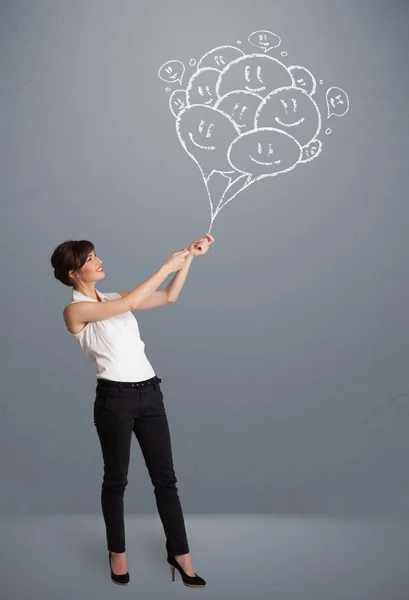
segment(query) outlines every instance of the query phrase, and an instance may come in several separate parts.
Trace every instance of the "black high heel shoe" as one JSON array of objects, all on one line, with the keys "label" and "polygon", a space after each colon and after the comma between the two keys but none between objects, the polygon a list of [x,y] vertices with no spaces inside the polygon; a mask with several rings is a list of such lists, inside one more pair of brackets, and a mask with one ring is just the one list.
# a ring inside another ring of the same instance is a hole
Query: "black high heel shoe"
[{"label": "black high heel shoe", "polygon": [[195,573],[195,577],[187,575],[183,569],[176,560],[173,556],[169,555],[167,557],[167,561],[170,566],[172,578],[173,582],[175,579],[175,566],[181,575],[184,585],[188,587],[203,587],[206,585],[206,581],[200,577]]},{"label": "black high heel shoe", "polygon": [[129,573],[117,575],[112,572],[111,561],[111,551],[109,551],[109,563],[111,571],[111,578],[114,583],[121,585],[126,585],[128,584],[130,579],[129,574]]}]

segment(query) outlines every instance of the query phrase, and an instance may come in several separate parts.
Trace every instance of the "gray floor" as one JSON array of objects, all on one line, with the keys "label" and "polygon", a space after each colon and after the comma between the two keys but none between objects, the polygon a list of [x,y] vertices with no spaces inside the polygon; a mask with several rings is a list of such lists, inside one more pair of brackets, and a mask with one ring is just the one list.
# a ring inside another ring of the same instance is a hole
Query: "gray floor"
[{"label": "gray floor", "polygon": [[101,516],[41,515],[3,516],[0,520],[2,557],[0,563],[0,600],[90,599],[95,598],[127,597],[178,594],[209,594],[213,597],[268,598],[272,600],[392,600],[409,599],[409,527],[406,522],[369,520],[334,520],[326,518],[256,515],[184,516],[195,571],[207,581],[207,587],[200,589],[192,589],[184,586],[177,571],[173,583],[166,559],[164,534],[159,517],[151,515],[126,515],[126,535],[128,566],[131,580],[127,587],[117,586],[110,581],[104,526]]}]

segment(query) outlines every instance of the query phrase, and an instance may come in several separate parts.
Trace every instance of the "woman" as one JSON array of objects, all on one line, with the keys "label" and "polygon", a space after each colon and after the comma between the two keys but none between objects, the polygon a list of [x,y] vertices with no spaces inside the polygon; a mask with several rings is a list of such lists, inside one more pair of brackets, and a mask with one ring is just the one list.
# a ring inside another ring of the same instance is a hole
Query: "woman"
[{"label": "woman", "polygon": [[[132,432],[139,442],[154,489],[157,507],[166,537],[167,560],[170,566],[173,582],[175,567],[180,572],[184,584],[190,587],[202,587],[207,583],[194,572],[189,549],[173,464],[170,435],[160,382],[146,356],[137,321],[131,311],[145,310],[165,305],[176,301],[184,284],[193,258],[206,253],[215,239],[208,234],[192,242],[190,246],[171,255],[151,277],[128,292],[101,293],[96,288],[96,283],[105,277],[102,262],[96,255],[94,245],[86,240],[64,242],[54,249],[51,259],[56,279],[73,288],[72,300],[64,309],[63,315],[67,329],[96,367],[97,384],[94,405],[94,422],[101,445],[104,463],[104,474],[101,492],[101,505],[106,528],[106,535],[112,581],[121,585],[129,583],[126,558],[123,500],[127,479]],[[164,291],[156,290],[171,272],[177,272]]]}]

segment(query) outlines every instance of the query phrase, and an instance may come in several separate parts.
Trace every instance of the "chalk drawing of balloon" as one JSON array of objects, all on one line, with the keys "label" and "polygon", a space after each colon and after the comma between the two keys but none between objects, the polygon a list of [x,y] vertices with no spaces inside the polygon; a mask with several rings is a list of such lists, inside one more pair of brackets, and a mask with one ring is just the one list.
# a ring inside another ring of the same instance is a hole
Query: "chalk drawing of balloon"
[{"label": "chalk drawing of balloon", "polygon": [[174,90],[169,99],[169,106],[172,113],[176,118],[182,109],[183,110],[187,105],[186,90],[180,89],[176,89],[178,90]]},{"label": "chalk drawing of balloon", "polygon": [[266,177],[272,177],[293,169],[299,160],[302,153],[302,149],[299,143],[293,136],[278,129],[266,127],[267,128],[254,129],[246,132],[234,140],[228,150],[228,160],[232,167],[238,171],[251,175],[250,181],[254,181]]},{"label": "chalk drawing of balloon", "polygon": [[348,112],[349,108],[349,100],[348,96],[345,91],[338,87],[332,87],[327,90],[326,95],[326,99],[328,111],[328,119],[331,115],[338,116],[343,116]]},{"label": "chalk drawing of balloon", "polygon": [[201,69],[207,67],[211,67],[220,70],[220,71],[226,67],[228,63],[239,57],[244,55],[243,51],[233,46],[228,45],[224,46],[220,46],[204,54],[198,63],[196,68]]},{"label": "chalk drawing of balloon", "polygon": [[208,106],[213,106],[218,98],[215,89],[216,83],[220,74],[219,70],[209,67],[205,67],[205,68],[197,70],[190,79],[186,91],[187,105],[202,104]]},{"label": "chalk drawing of balloon", "polygon": [[316,80],[312,73],[304,67],[296,65],[288,67],[294,78],[296,87],[303,89],[310,95],[314,95],[316,90],[317,85]]},{"label": "chalk drawing of balloon", "polygon": [[242,133],[246,130],[253,129],[254,125],[254,119],[256,111],[260,104],[263,98],[257,94],[247,91],[234,91],[226,94],[218,99],[214,107],[217,108],[230,115]]},{"label": "chalk drawing of balloon", "polygon": [[279,88],[264,98],[257,110],[255,116],[255,127],[273,127],[278,128],[292,135],[303,146],[307,144],[319,134],[321,127],[321,116],[318,107],[316,103],[307,92],[299,88],[286,86]]},{"label": "chalk drawing of balloon", "polygon": [[185,65],[180,61],[176,60],[172,60],[163,64],[160,68],[158,72],[159,78],[166,82],[173,83],[177,81],[181,84],[185,70]]},{"label": "chalk drawing of balloon", "polygon": [[227,160],[227,150],[232,141],[239,135],[240,131],[230,116],[210,106],[198,105],[192,105],[182,110],[176,121],[176,131],[182,145],[185,150],[198,165],[206,182],[213,170],[221,172],[230,172],[234,170]]},{"label": "chalk drawing of balloon", "polygon": [[322,143],[319,139],[315,139],[310,141],[307,145],[302,148],[302,155],[300,158],[299,163],[306,163],[311,161],[316,158],[321,154],[322,148]]},{"label": "chalk drawing of balloon", "polygon": [[264,52],[268,52],[270,49],[278,47],[281,43],[281,39],[278,35],[266,30],[254,31],[248,38],[248,40],[252,45],[264,50]]},{"label": "chalk drawing of balloon", "polygon": [[287,133],[275,128],[261,128],[248,131],[234,139],[227,151],[228,162],[239,173],[243,176],[233,178],[225,190],[212,217],[211,225],[219,212],[241,192],[257,181],[263,178],[276,176],[294,169],[302,156],[302,148],[296,139]]},{"label": "chalk drawing of balloon", "polygon": [[216,85],[216,92],[219,98],[231,91],[249,91],[260,95],[264,97],[270,92],[279,87],[294,85],[294,80],[291,74],[285,65],[280,61],[272,57],[261,54],[251,54],[236,59],[220,72]]},{"label": "chalk drawing of balloon", "polygon": [[215,217],[215,207],[220,198],[212,198],[211,188],[208,181],[215,172],[223,175],[229,182],[242,175],[242,173],[235,171],[227,159],[227,150],[231,143],[239,134],[239,130],[230,116],[212,107],[201,105],[192,105],[182,110],[176,120],[176,130],[180,143],[189,156],[197,163],[204,181],[211,209],[211,226]]},{"label": "chalk drawing of balloon", "polygon": [[[322,125],[320,109],[313,97],[318,84],[311,71],[300,65],[287,66],[266,52],[280,45],[281,39],[271,31],[259,30],[249,35],[249,42],[260,50],[256,53],[246,54],[234,45],[219,46],[205,53],[198,62],[190,60],[189,65],[197,67],[187,83],[182,86],[185,70],[183,62],[172,60],[163,64],[157,73],[163,81],[181,83],[171,94],[168,101],[170,110],[176,121],[176,132],[182,147],[198,166],[206,188],[211,210],[210,233],[216,215],[236,196],[260,179],[287,173],[300,164],[308,163],[321,155],[323,146],[319,136]],[[349,109],[349,99],[345,91],[338,87],[329,87],[326,93],[328,117],[345,115]],[[333,129],[327,128],[324,133],[329,135]]]}]

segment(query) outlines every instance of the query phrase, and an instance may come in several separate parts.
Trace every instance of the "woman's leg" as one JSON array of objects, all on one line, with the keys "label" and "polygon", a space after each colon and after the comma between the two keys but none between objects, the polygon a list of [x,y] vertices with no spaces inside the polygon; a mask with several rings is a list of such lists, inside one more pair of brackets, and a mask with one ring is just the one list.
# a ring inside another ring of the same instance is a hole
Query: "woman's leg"
[{"label": "woman's leg", "polygon": [[124,510],[123,503],[125,489],[128,482],[127,476],[130,457],[130,451],[133,423],[133,415],[127,410],[121,394],[118,390],[105,389],[97,392],[94,408],[94,420],[101,446],[104,464],[104,472],[101,493],[101,503],[106,529],[107,549],[116,553],[124,553],[126,549],[125,542]]},{"label": "woman's leg", "polygon": [[135,420],[133,430],[141,449],[154,489],[158,511],[166,537],[166,548],[169,555],[183,555],[189,553],[189,549],[182,509],[176,485],[177,480],[173,465],[171,441],[167,418],[163,401],[163,395],[158,384],[154,386],[148,386],[140,392],[141,396],[140,413]]}]

